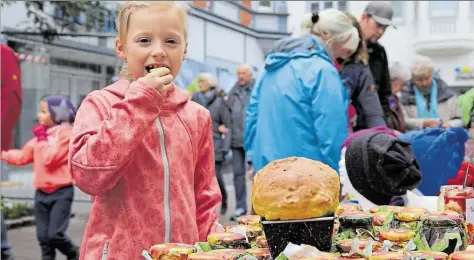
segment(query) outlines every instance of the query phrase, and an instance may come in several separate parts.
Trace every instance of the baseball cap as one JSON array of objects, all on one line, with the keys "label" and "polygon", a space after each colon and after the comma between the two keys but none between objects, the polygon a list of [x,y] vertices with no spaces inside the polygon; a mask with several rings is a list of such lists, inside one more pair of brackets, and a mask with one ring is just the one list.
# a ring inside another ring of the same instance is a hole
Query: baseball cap
[{"label": "baseball cap", "polygon": [[390,2],[382,1],[373,1],[368,3],[364,11],[365,13],[369,15],[376,20],[377,23],[388,26],[392,26],[395,28],[397,28],[393,25],[392,20],[393,14],[393,10]]}]

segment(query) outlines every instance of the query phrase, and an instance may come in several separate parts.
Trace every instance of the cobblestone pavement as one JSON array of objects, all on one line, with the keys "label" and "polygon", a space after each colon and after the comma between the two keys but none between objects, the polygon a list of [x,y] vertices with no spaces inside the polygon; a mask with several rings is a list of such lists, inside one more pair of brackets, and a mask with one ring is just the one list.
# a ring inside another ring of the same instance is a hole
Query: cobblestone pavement
[{"label": "cobblestone pavement", "polygon": [[[36,237],[35,227],[32,226],[13,229],[8,231],[8,238],[13,247],[13,253],[16,260],[36,260],[40,259],[40,249]],[[72,211],[77,215],[71,221],[67,233],[76,244],[81,244],[83,233],[87,222],[88,214],[92,205],[88,196],[76,188],[75,195],[75,200]],[[31,203],[34,193],[34,189],[32,188],[31,177],[32,173],[30,168],[9,170],[8,177],[3,176],[2,180],[15,181],[20,181],[24,183],[22,187],[2,188],[1,192],[2,196],[21,198],[17,201],[25,201]],[[220,217],[220,223],[225,224],[229,224],[233,223],[229,219],[233,212],[235,205],[235,197],[232,177],[231,170],[228,166],[225,172],[224,177],[229,198],[229,209],[226,215]],[[64,260],[66,259],[59,251],[57,255],[57,260]]]}]

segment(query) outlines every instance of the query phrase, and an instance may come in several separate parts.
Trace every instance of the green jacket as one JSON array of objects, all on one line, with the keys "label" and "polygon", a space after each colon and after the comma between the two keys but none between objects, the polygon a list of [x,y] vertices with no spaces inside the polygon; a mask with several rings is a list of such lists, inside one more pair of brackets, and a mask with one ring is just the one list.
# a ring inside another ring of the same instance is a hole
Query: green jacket
[{"label": "green jacket", "polygon": [[467,126],[471,120],[471,112],[474,106],[474,88],[471,88],[470,90],[459,96],[458,101],[461,111],[462,115],[462,119],[465,126]]}]

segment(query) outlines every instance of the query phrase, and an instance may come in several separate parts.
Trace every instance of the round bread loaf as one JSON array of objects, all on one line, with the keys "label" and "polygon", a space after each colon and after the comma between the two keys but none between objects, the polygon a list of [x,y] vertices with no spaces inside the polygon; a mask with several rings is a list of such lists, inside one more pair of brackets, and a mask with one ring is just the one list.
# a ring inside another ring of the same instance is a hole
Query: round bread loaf
[{"label": "round bread loaf", "polygon": [[259,171],[255,176],[252,191],[252,204],[256,213],[268,220],[295,220],[321,217],[327,215],[333,214],[339,204],[340,183],[338,174],[331,168],[323,163],[305,158],[295,157],[291,157],[283,159],[276,160],[270,163]]}]

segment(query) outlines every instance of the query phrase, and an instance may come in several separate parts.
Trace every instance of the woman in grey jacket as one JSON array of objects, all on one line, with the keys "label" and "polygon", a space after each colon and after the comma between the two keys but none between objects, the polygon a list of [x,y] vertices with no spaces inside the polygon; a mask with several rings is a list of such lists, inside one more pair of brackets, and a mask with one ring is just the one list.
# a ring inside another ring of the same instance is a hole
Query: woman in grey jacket
[{"label": "woman in grey jacket", "polygon": [[225,214],[227,210],[227,194],[225,188],[225,184],[222,177],[222,165],[225,159],[225,155],[229,152],[231,144],[231,118],[230,111],[223,98],[224,92],[216,87],[217,86],[217,82],[211,73],[201,73],[198,77],[198,82],[200,90],[199,92],[193,94],[192,100],[207,108],[210,112],[212,120],[213,134],[213,138],[215,157],[215,169],[218,182],[222,195],[222,199],[221,214]]}]

